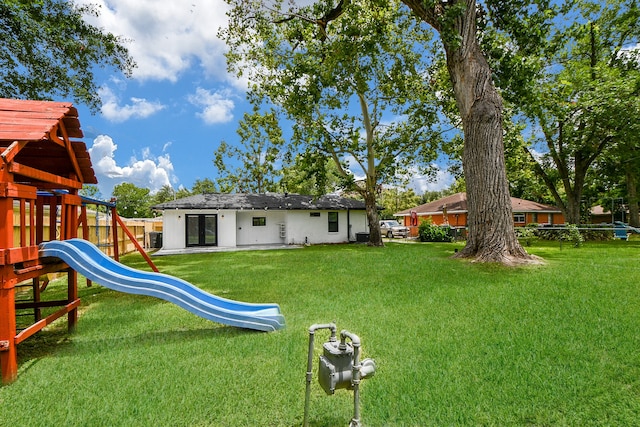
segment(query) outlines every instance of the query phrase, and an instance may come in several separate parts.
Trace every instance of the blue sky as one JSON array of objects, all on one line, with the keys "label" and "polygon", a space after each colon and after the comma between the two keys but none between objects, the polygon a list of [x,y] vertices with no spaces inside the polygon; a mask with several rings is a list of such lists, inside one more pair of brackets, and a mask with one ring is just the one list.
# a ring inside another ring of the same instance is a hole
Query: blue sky
[{"label": "blue sky", "polygon": [[[221,0],[77,0],[78,3],[92,3],[100,6],[100,17],[88,19],[93,24],[128,40],[126,44],[137,65],[132,77],[127,79],[108,70],[98,70],[96,75],[102,102],[100,113],[92,114],[85,106],[77,105],[82,127],[103,198],[109,198],[114,185],[125,181],[156,191],[165,185],[190,189],[196,180],[208,178],[215,180],[217,172],[213,163],[214,151],[222,140],[232,144],[239,143],[236,131],[238,121],[249,107],[245,99],[246,82],[227,74],[224,54],[226,47],[217,36],[219,28],[225,26],[227,5]],[[453,183],[451,176],[442,169],[434,182],[418,174],[414,176],[411,186],[418,192],[441,189]]]}]

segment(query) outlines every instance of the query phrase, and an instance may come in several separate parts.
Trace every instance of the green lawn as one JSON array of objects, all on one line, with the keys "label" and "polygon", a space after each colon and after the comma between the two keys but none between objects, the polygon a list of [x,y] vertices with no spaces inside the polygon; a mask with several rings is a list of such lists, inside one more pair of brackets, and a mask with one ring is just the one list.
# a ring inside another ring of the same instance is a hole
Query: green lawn
[{"label": "green lawn", "polygon": [[[546,259],[546,265],[514,269],[469,263],[449,258],[461,244],[390,243],[382,249],[357,245],[313,246],[304,249],[184,255],[153,258],[161,271],[181,277],[216,295],[244,301],[280,303],[288,326],[279,332],[265,333],[235,329],[203,320],[169,303],[156,299],[113,292],[96,285],[90,288],[81,285],[82,313],[76,334],[66,335],[64,321],[19,346],[20,366],[18,381],[0,389],[1,426],[293,426],[302,424],[309,325],[334,321],[339,329],[347,329],[362,338],[363,356],[376,359],[377,374],[361,383],[362,422],[368,426],[451,426],[455,425],[518,426],[632,426],[640,423],[640,240],[590,243],[576,249],[565,243],[539,243],[526,249]],[[320,389],[315,371],[309,417],[312,426],[347,426],[353,411],[353,392],[342,390],[329,397]],[[138,268],[146,268],[140,256],[127,256],[123,262]],[[328,336],[328,331],[317,331],[316,353]]]}]

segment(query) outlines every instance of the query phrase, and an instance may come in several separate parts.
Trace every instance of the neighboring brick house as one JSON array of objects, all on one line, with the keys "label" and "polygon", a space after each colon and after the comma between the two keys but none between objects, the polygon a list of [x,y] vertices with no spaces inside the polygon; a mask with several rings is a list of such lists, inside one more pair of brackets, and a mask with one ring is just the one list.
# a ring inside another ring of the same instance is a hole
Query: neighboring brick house
[{"label": "neighboring brick house", "polygon": [[[455,228],[463,228],[467,226],[467,215],[468,211],[466,193],[460,192],[416,207],[404,210],[394,214],[404,225],[417,227],[421,220],[429,218],[435,225],[448,225]],[[531,223],[535,223],[543,225],[550,224],[565,224],[564,215],[559,208],[527,200],[511,197],[514,221],[514,226],[524,226]],[[412,229],[412,235],[416,235],[417,231]]]}]

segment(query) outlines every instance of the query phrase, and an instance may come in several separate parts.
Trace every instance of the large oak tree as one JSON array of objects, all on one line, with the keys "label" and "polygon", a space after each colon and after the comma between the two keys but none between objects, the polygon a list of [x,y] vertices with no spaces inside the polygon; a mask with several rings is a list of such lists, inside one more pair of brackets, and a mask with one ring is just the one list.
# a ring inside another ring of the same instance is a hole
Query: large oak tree
[{"label": "large oak tree", "polygon": [[503,134],[502,99],[494,84],[492,71],[479,42],[479,8],[475,0],[402,0],[406,5],[421,19],[439,32],[446,57],[446,63],[461,118],[464,136],[463,166],[468,202],[468,239],[465,248],[458,253],[459,257],[471,258],[480,261],[514,264],[532,261],[536,259],[527,254],[516,238],[513,222],[508,182],[506,177]]}]

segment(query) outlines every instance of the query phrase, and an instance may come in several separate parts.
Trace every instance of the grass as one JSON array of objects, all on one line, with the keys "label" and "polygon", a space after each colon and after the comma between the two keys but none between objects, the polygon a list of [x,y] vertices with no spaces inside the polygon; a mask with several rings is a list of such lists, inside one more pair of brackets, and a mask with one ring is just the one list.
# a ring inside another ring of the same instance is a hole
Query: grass
[{"label": "grass", "polygon": [[[361,385],[362,422],[368,426],[484,425],[489,426],[563,426],[638,425],[640,409],[640,240],[627,242],[588,243],[577,249],[552,243],[539,243],[526,249],[548,261],[544,266],[509,269],[494,265],[478,265],[450,259],[456,244],[390,244],[380,249],[361,245],[313,246],[305,249],[184,255],[153,258],[161,271],[181,277],[216,295],[244,301],[280,303],[288,328],[274,333],[249,332],[209,322],[158,299],[113,292],[96,285],[80,288],[83,305],[77,333],[66,335],[64,320],[19,346],[20,366],[18,382],[0,389],[1,426],[78,426],[293,426],[302,424],[309,325],[331,321],[361,337],[364,356],[376,359],[377,373]],[[353,392],[338,390],[334,396],[323,395],[315,371],[309,417],[312,426],[346,426],[353,413]],[[137,268],[146,268],[141,256],[126,256],[124,262]],[[328,336],[328,331],[317,331],[316,353]]]}]

